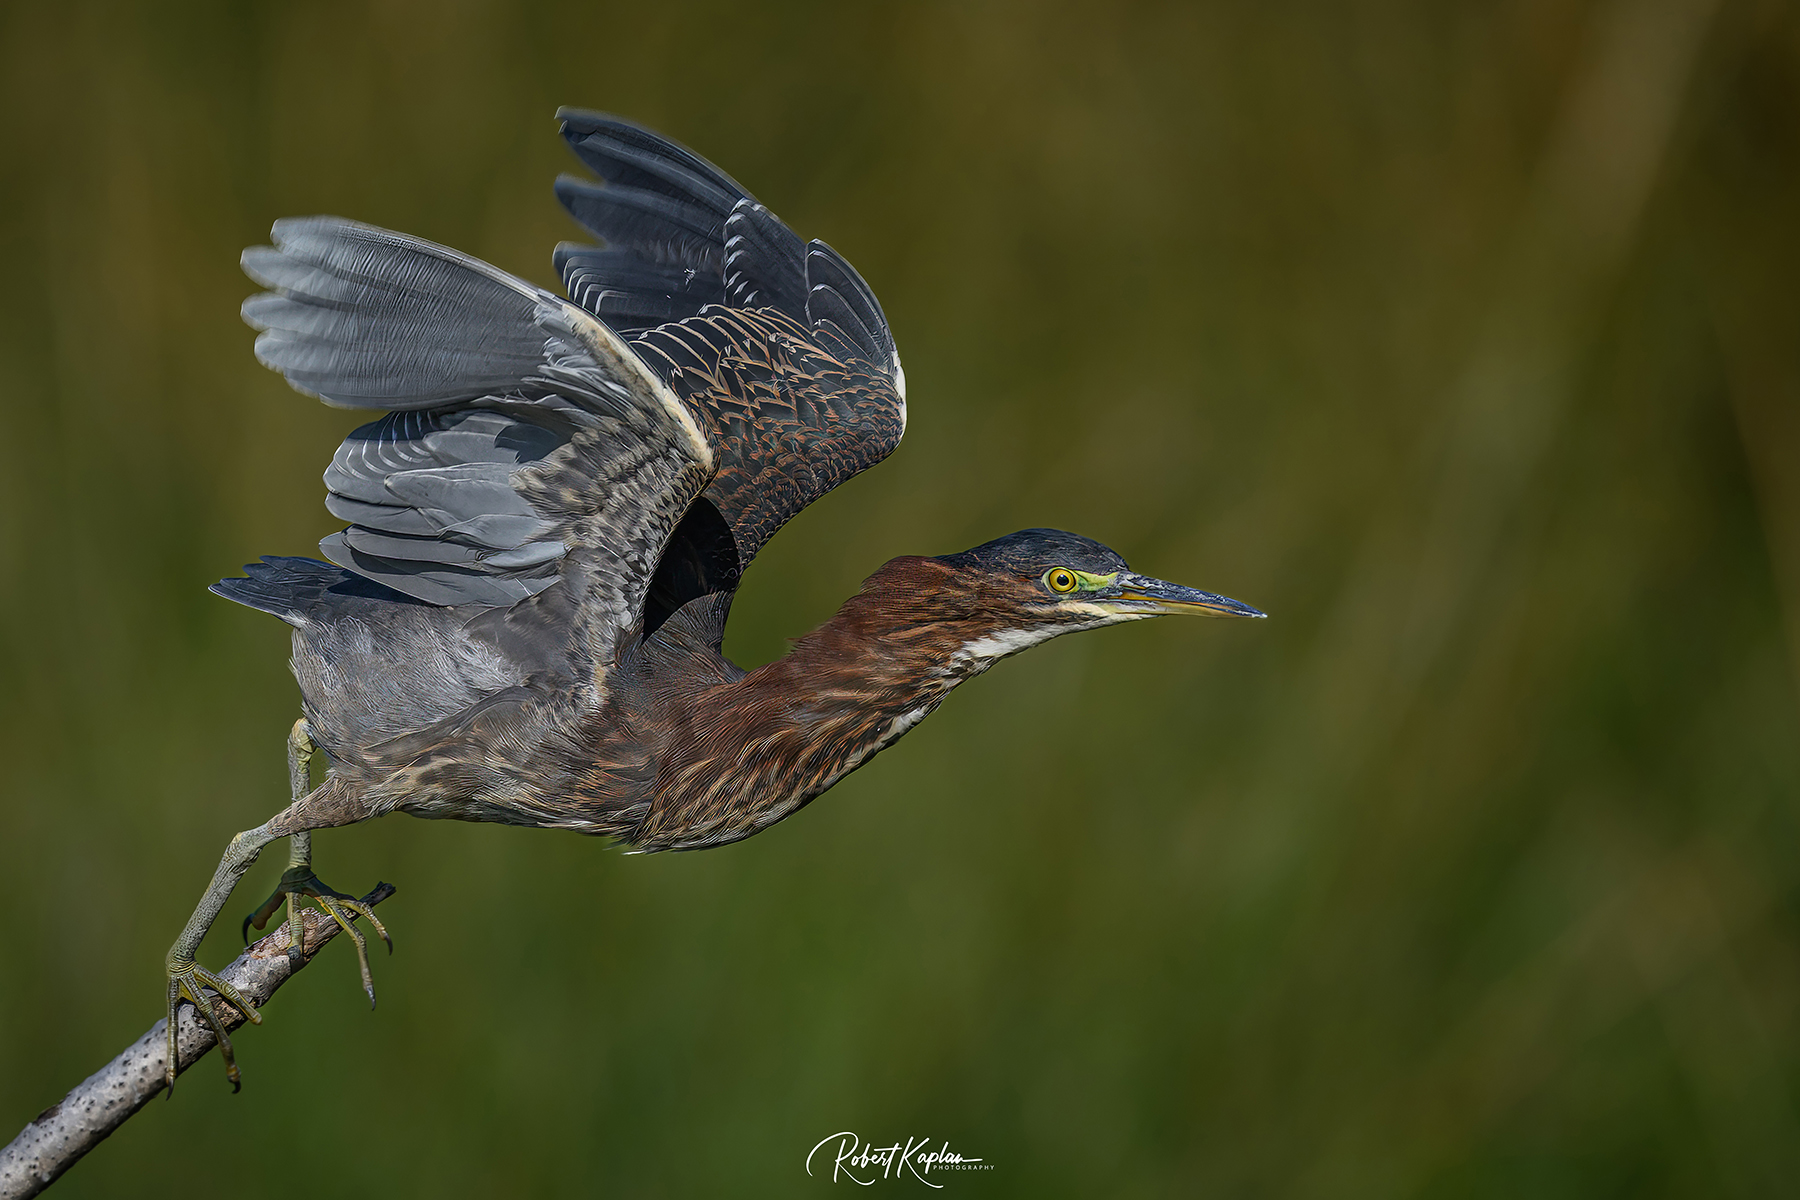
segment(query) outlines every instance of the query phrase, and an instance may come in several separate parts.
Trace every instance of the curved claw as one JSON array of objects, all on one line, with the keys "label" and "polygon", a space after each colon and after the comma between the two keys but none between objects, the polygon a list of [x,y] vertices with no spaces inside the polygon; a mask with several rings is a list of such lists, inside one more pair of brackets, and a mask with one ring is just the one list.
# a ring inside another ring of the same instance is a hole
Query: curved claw
[{"label": "curved claw", "polygon": [[212,1002],[203,993],[210,988],[223,1000],[239,1010],[250,1023],[260,1024],[262,1019],[255,1006],[228,981],[188,960],[169,963],[166,1082],[171,1094],[176,1080],[178,1057],[178,1008],[183,999],[193,1004],[197,1017],[210,1025],[216,1035],[229,1080],[235,1093],[241,1088],[241,1076],[223,1020]]},{"label": "curved claw", "polygon": [[278,889],[255,911],[244,918],[241,928],[241,934],[245,947],[249,945],[248,931],[253,927],[259,931],[265,928],[268,920],[280,907],[284,898],[284,893]]}]

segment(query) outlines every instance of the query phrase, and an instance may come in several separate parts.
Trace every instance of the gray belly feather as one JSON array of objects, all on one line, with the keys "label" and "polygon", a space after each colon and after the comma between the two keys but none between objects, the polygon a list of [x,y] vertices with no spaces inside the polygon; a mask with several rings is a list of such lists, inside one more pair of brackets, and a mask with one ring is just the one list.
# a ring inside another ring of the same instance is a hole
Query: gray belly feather
[{"label": "gray belly feather", "polygon": [[491,643],[469,637],[456,611],[420,605],[388,605],[363,615],[334,614],[335,619],[310,622],[294,631],[292,667],[303,695],[316,740],[336,758],[359,757],[358,752],[458,717],[491,696],[525,683],[522,665],[506,660]]}]

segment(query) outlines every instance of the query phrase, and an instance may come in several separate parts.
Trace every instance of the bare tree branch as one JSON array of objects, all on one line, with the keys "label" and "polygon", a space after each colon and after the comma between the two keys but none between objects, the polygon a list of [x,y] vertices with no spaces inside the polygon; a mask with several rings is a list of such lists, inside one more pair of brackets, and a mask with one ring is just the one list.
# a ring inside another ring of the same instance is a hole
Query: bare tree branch
[{"label": "bare tree branch", "polygon": [[[34,1119],[0,1154],[0,1200],[18,1200],[37,1195],[165,1088],[166,1021],[160,1021],[112,1061]],[[285,921],[219,973],[260,1009],[294,972],[287,952],[290,940]],[[199,1021],[191,1003],[178,1009],[178,1072],[184,1072],[214,1048],[218,1041],[211,1028]],[[300,967],[304,967],[341,929],[327,914],[309,908],[302,916],[305,929]],[[381,882],[361,902],[374,906],[394,894],[394,887]],[[227,1004],[218,1005],[228,1030],[239,1028],[246,1020]]]}]

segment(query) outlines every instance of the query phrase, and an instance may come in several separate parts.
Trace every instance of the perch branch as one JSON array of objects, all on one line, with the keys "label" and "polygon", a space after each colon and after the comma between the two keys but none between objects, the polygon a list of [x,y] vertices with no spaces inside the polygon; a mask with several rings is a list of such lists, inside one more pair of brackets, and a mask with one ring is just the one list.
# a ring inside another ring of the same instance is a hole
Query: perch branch
[{"label": "perch branch", "polygon": [[[74,1088],[63,1099],[37,1116],[0,1154],[0,1200],[18,1200],[37,1195],[165,1088],[166,1021],[160,1021],[107,1065]],[[285,922],[255,943],[219,974],[260,1008],[295,973],[288,955],[289,935]],[[185,1071],[214,1048],[218,1041],[211,1028],[199,1020],[191,1003],[178,1008],[178,1073]],[[301,914],[305,929],[300,966],[304,967],[341,930],[334,920],[314,908]],[[226,1003],[217,1005],[229,1031],[244,1023],[244,1017]],[[375,905],[394,894],[395,888],[382,882],[362,902]]]}]

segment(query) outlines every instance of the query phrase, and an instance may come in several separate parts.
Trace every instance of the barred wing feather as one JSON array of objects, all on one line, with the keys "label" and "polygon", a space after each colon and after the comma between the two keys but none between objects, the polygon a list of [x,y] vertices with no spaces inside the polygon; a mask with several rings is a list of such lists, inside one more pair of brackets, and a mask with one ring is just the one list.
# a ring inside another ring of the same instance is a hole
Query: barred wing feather
[{"label": "barred wing feather", "polygon": [[560,112],[565,140],[601,183],[564,177],[556,190],[569,212],[605,245],[558,247],[555,262],[572,299],[628,338],[646,362],[697,415],[717,459],[716,475],[673,539],[654,589],[647,621],[700,594],[731,590],[757,550],[800,509],[895,450],[905,429],[904,376],[886,319],[872,291],[843,258],[821,241],[803,242],[734,180],[683,146],[614,116],[567,109]]}]

